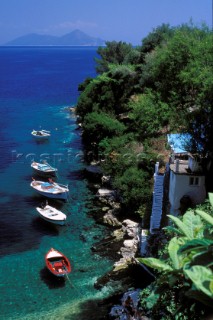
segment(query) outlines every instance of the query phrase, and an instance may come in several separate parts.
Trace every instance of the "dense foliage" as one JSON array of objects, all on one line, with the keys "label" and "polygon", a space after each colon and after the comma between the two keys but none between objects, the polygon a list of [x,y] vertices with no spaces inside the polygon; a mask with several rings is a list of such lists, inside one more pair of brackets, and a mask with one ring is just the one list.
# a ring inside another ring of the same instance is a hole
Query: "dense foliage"
[{"label": "dense foliage", "polygon": [[176,319],[201,319],[205,316],[212,314],[213,282],[213,228],[213,194],[210,194],[210,204],[201,206],[194,210],[187,211],[181,218],[169,216],[175,225],[166,228],[169,233],[171,238],[165,248],[159,259],[155,258],[139,258],[139,261],[154,269],[158,270],[158,276],[156,281],[148,288],[142,292],[141,305],[151,317],[153,319],[163,319],[171,320]]},{"label": "dense foliage", "polygon": [[[199,28],[191,24],[173,28],[164,24],[154,30],[143,40],[142,45],[136,48],[124,42],[107,42],[106,46],[98,49],[97,69],[98,75],[95,79],[88,78],[79,86],[80,94],[76,110],[83,128],[83,137],[87,151],[93,151],[97,159],[105,160],[101,162],[105,171],[112,176],[113,186],[119,190],[126,210],[136,215],[150,211],[152,178],[154,169],[154,161],[159,158],[159,150],[153,150],[153,141],[163,137],[166,145],[166,134],[173,132],[187,132],[191,134],[191,141],[188,147],[189,151],[198,152],[205,157],[213,157],[213,79],[212,75],[213,59],[212,33],[205,25]],[[208,177],[212,171],[213,166],[209,165]]]}]

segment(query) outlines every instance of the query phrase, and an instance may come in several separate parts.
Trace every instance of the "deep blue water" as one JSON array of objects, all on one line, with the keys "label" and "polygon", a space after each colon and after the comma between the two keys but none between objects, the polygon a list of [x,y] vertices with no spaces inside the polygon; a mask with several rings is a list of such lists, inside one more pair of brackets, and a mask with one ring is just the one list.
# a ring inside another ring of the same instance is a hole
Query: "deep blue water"
[{"label": "deep blue water", "polygon": [[[65,108],[76,103],[78,96],[77,86],[88,76],[95,76],[95,63],[96,49],[85,47],[53,47],[49,48],[37,47],[0,47],[0,182],[0,263],[1,267],[0,278],[0,291],[1,295],[0,316],[1,320],[60,319],[79,319],[77,315],[81,309],[82,303],[90,299],[103,298],[107,293],[107,289],[100,291],[95,290],[93,285],[96,279],[111,267],[111,261],[90,253],[92,244],[104,235],[104,228],[96,224],[89,214],[93,203],[93,198],[82,175],[83,166],[81,136],[76,124],[75,117]],[[66,226],[55,226],[47,223],[38,217],[35,207],[41,204],[43,198],[35,193],[30,187],[32,172],[30,165],[32,158],[38,161],[45,159],[59,169],[58,182],[69,184],[70,192],[70,198],[68,204],[53,200],[48,202],[61,210],[68,215],[68,222]],[[73,267],[73,271],[66,281],[60,281],[49,274],[45,267],[44,256],[51,246],[65,253],[70,260]],[[30,131],[40,128],[50,130],[52,134],[49,141],[39,143],[32,138]]]}]

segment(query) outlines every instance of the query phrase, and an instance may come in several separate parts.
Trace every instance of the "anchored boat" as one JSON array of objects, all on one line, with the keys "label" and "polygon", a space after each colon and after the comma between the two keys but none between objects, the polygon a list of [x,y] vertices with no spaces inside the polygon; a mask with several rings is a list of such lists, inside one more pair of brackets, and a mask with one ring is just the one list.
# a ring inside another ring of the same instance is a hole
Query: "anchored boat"
[{"label": "anchored boat", "polygon": [[46,162],[42,163],[40,163],[33,161],[31,165],[31,166],[36,174],[43,176],[54,176],[56,175],[58,170]]},{"label": "anchored boat", "polygon": [[68,200],[69,192],[68,186],[54,182],[52,179],[49,179],[49,182],[40,181],[36,180],[33,179],[33,180],[30,185],[32,188],[40,194],[48,198],[51,198],[64,200]]},{"label": "anchored boat", "polygon": [[46,255],[45,258],[46,265],[49,271],[54,275],[58,277],[63,277],[71,272],[71,265],[67,257],[62,253],[58,251],[53,248],[51,248]]},{"label": "anchored boat", "polygon": [[51,134],[50,135],[50,131],[44,130],[33,130],[31,133],[35,138],[40,139],[45,139],[49,138]]},{"label": "anchored boat", "polygon": [[55,224],[60,225],[64,225],[66,221],[67,217],[64,213],[51,206],[47,204],[43,207],[37,207],[36,209],[38,212],[40,216],[40,217],[49,222]]}]

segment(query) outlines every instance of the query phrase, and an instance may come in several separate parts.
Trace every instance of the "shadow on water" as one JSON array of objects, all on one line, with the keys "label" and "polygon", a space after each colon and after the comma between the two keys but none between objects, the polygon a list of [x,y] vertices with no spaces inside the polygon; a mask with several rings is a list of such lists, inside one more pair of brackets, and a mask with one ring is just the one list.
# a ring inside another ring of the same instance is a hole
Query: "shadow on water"
[{"label": "shadow on water", "polygon": [[[25,202],[22,197],[15,195],[11,195],[7,201],[1,203],[0,224],[0,256],[11,254],[19,252],[23,252],[37,248],[42,240],[42,236],[57,236],[59,233],[59,227],[51,224],[45,221],[38,216],[37,216],[35,208],[38,204],[34,198],[26,197]],[[14,203],[13,207],[10,203]]]},{"label": "shadow on water", "polygon": [[40,272],[40,277],[43,282],[50,288],[48,289],[56,289],[64,287],[65,285],[66,278],[62,277],[57,277],[50,273],[46,267],[44,267]]},{"label": "shadow on water", "polygon": [[46,197],[35,193],[33,196],[27,196],[22,198],[25,204],[27,204],[31,207],[33,208],[46,204],[48,204],[59,210],[63,210],[62,209],[67,203],[66,201],[58,199],[54,199],[48,198]]},{"label": "shadow on water", "polygon": [[59,227],[46,221],[39,217],[37,217],[33,219],[31,224],[34,229],[42,235],[55,236],[57,236],[59,233],[58,227],[59,229]]},{"label": "shadow on water", "polygon": [[31,181],[32,183],[32,178],[39,181],[43,181],[48,182],[50,178],[51,179],[55,181],[57,181],[58,177],[56,176],[52,176],[50,175],[46,176],[42,176],[32,171],[31,175],[26,176],[22,178],[24,180],[28,182],[29,186],[30,186]]},{"label": "shadow on water", "polygon": [[78,170],[69,172],[70,173],[66,176],[68,180],[69,179],[71,181],[75,180],[80,181],[85,178],[85,174],[83,168],[82,170]]},{"label": "shadow on water", "polygon": [[80,305],[81,311],[78,313],[70,315],[67,319],[72,320],[80,319],[81,320],[105,320],[110,319],[108,315],[110,311],[111,308],[115,302],[120,300],[122,296],[121,294],[118,294],[104,299],[88,300]]},{"label": "shadow on water", "polygon": [[38,140],[34,138],[34,140],[31,140],[31,142],[37,145],[40,145],[49,144],[49,139]]},{"label": "shadow on water", "polygon": [[60,210],[64,211],[62,209],[68,202],[64,200],[60,199],[54,199],[48,198],[46,197],[35,193],[35,195],[31,196],[24,197],[23,200],[26,203],[24,204],[28,204],[31,208],[39,207],[48,204],[59,210]]},{"label": "shadow on water", "polygon": [[[117,278],[111,279],[111,285],[115,280],[115,292],[107,297],[103,299],[88,300],[81,303],[80,310],[78,314],[70,315],[69,320],[81,319],[82,320],[108,320],[112,318],[108,315],[111,309],[114,305],[121,305],[121,299],[125,291],[129,291],[129,288],[143,289],[153,281],[153,278],[141,267],[137,265],[132,265],[129,270],[125,276],[125,271],[120,275],[122,279]],[[116,286],[117,281],[122,281],[122,286]]]}]

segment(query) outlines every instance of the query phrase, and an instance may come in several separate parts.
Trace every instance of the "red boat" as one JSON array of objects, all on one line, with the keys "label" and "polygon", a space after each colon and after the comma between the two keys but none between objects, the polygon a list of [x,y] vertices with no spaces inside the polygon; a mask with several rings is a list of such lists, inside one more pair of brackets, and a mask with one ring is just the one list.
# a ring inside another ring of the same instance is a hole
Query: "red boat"
[{"label": "red boat", "polygon": [[62,277],[70,273],[71,271],[71,265],[67,257],[60,252],[56,250],[53,248],[51,248],[46,255],[45,258],[46,265],[50,272],[54,275],[60,277]]}]

